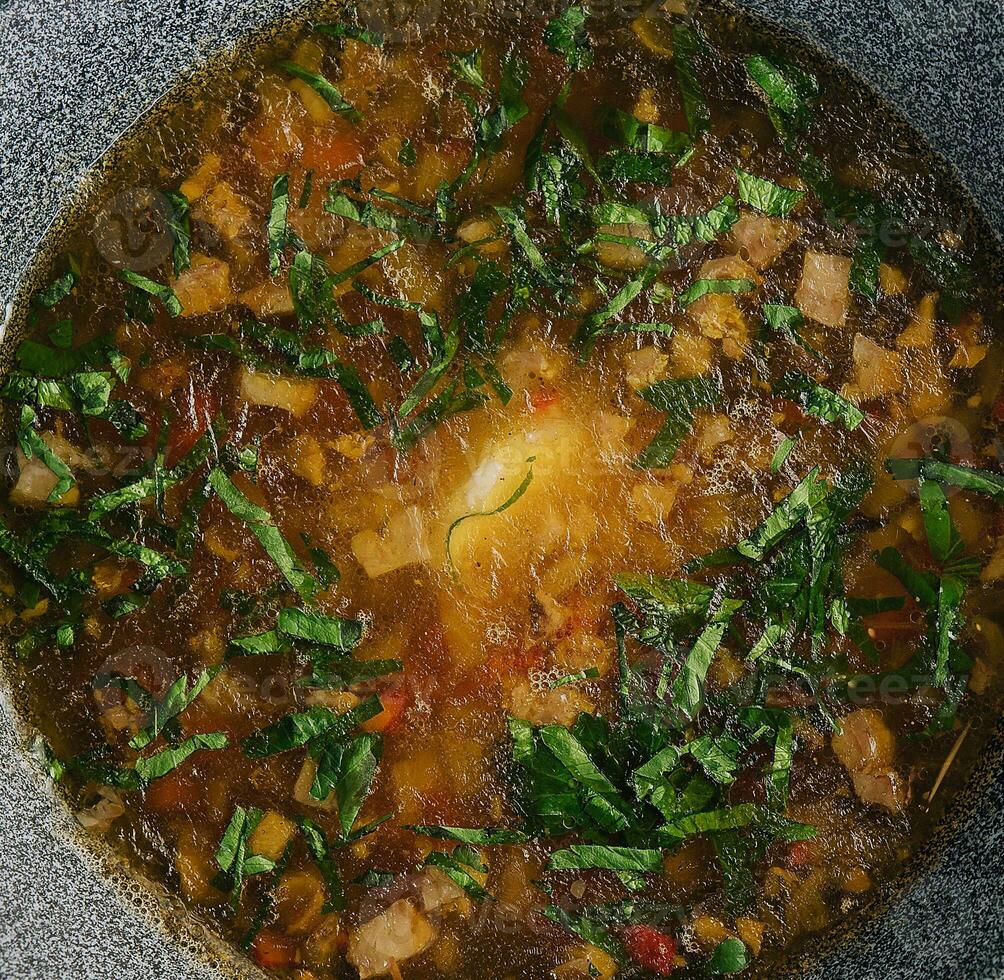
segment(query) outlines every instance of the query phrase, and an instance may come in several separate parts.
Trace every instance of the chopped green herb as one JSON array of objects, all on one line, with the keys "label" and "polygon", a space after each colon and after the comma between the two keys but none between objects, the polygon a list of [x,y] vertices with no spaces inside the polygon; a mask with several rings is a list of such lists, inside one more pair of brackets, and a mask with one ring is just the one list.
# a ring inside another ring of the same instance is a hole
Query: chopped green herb
[{"label": "chopped green herb", "polygon": [[347,712],[339,714],[324,706],[316,706],[301,712],[289,714],[273,724],[251,734],[242,741],[243,751],[251,758],[259,758],[291,750],[305,745],[317,736],[324,735],[331,739],[345,735],[358,725],[380,713],[383,709],[379,698],[375,694]]},{"label": "chopped green herb", "polygon": [[786,436],[777,447],[771,461],[770,468],[772,473],[777,473],[787,460],[791,452],[797,444],[799,440],[799,436]]},{"label": "chopped green herb", "polygon": [[763,213],[772,216],[785,217],[798,205],[805,196],[805,192],[786,188],[763,178],[758,177],[738,168],[737,173],[739,200]]},{"label": "chopped green herb", "polygon": [[587,17],[587,9],[581,6],[570,5],[562,14],[549,20],[544,31],[544,41],[549,51],[563,57],[567,65],[574,70],[579,70],[592,64],[594,59],[590,40],[585,28]]},{"label": "chopped green herb", "polygon": [[820,384],[808,376],[796,371],[786,373],[774,390],[780,394],[796,402],[809,414],[828,422],[839,422],[849,431],[856,429],[865,419],[864,413],[851,402],[842,396]]},{"label": "chopped green herb", "polygon": [[362,623],[356,620],[329,617],[315,611],[292,608],[285,608],[280,611],[277,624],[279,631],[293,638],[322,644],[346,652],[355,647],[362,637]]},{"label": "chopped green herb", "polygon": [[182,312],[182,304],[170,286],[158,283],[140,274],[123,268],[119,273],[120,277],[126,284],[135,288],[160,300],[168,314],[172,317],[178,317]]},{"label": "chopped green herb", "polygon": [[447,531],[445,543],[445,553],[448,566],[452,569],[451,544],[452,537],[457,527],[468,520],[475,518],[495,516],[507,510],[517,502],[525,493],[533,481],[533,467],[534,457],[529,457],[527,461],[529,468],[527,474],[513,493],[499,506],[488,512],[475,512],[465,514],[453,521]]},{"label": "chopped green herb", "polygon": [[417,154],[413,142],[408,138],[403,138],[397,157],[398,162],[407,167],[414,166],[417,161]]},{"label": "chopped green herb", "polygon": [[227,474],[217,466],[210,471],[209,481],[213,489],[234,516],[245,522],[279,569],[283,576],[293,589],[305,599],[310,600],[318,590],[317,581],[303,568],[288,542],[274,523],[269,513],[251,502],[236,486]]},{"label": "chopped green herb", "polygon": [[322,76],[308,71],[301,66],[289,61],[282,61],[279,66],[288,74],[304,82],[318,94],[334,112],[353,123],[359,123],[362,119],[362,115],[349,103],[342,96],[338,89]]},{"label": "chopped green herb", "polygon": [[685,308],[697,300],[707,295],[714,294],[736,294],[750,292],[756,289],[756,283],[748,279],[698,279],[680,295],[678,301],[681,308]]},{"label": "chopped green herb", "polygon": [[175,745],[164,748],[148,757],[142,757],[136,761],[135,771],[143,782],[148,783],[167,774],[179,766],[198,750],[208,749],[219,750],[227,747],[228,739],[225,733],[194,734]]},{"label": "chopped green herb", "polygon": [[486,83],[483,72],[482,61],[482,53],[479,48],[463,52],[447,52],[447,56],[451,70],[457,77],[475,87],[482,90],[486,88]]},{"label": "chopped green herb", "polygon": [[273,181],[271,210],[267,226],[267,233],[269,260],[269,271],[274,277],[280,271],[282,254],[287,240],[287,219],[290,201],[289,192],[289,175],[287,173],[276,176]]},{"label": "chopped green herb", "polygon": [[172,254],[173,269],[175,277],[190,267],[191,263],[190,255],[191,235],[190,210],[188,199],[179,192],[165,192],[165,196],[170,206],[170,211],[167,220],[173,243]]}]

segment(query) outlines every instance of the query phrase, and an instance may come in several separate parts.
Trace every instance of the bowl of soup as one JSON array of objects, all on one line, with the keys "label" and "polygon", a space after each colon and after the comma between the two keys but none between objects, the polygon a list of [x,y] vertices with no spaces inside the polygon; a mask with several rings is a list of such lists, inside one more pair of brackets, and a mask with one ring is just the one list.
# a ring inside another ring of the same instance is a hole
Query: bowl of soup
[{"label": "bowl of soup", "polygon": [[[11,947],[11,969],[192,976],[487,978],[821,975],[994,975],[999,884],[986,857],[997,839],[1004,503],[1000,250],[993,224],[960,175],[858,77],[799,38],[738,8],[675,2],[638,10],[480,8],[444,3],[260,12],[262,30],[205,22],[207,62],[182,83],[147,51],[133,71],[172,91],[127,128],[106,132],[101,156],[34,254],[8,309],[0,390],[7,430],[0,544],[9,751],[24,779],[6,807],[15,838],[11,899],[50,862],[56,881],[20,915],[80,927],[90,942],[55,944],[40,921]],[[944,888],[982,910],[960,919],[935,900]],[[971,82],[945,69],[944,90],[964,93]],[[898,18],[901,32],[921,27],[923,10]],[[137,28],[108,34],[128,53]],[[25,806],[47,829],[16,827]],[[87,137],[69,131],[59,139],[80,154]]]}]

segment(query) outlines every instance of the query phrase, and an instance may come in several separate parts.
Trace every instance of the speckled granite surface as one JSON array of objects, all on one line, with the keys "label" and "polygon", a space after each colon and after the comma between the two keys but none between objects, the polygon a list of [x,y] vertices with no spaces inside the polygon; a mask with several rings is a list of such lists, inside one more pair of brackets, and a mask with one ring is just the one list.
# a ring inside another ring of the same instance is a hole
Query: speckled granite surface
[{"label": "speckled granite surface", "polygon": [[[297,4],[291,0],[51,0],[0,0],[0,301],[6,306],[17,278],[59,206],[107,144],[185,72],[219,48],[220,40],[240,37]],[[997,229],[1004,232],[1004,15],[998,0],[748,0],[745,5],[799,29],[838,55],[894,101],[958,168]],[[41,978],[159,980],[220,976],[219,972],[166,941],[102,875],[98,860],[66,839],[67,816],[52,805],[18,745],[8,709],[0,699],[0,771],[4,775],[0,811],[0,976],[10,980]],[[1004,781],[996,752],[933,856],[929,873],[905,889],[885,916],[836,946],[809,975],[820,980],[928,980],[932,977],[986,979],[1004,976]]]}]

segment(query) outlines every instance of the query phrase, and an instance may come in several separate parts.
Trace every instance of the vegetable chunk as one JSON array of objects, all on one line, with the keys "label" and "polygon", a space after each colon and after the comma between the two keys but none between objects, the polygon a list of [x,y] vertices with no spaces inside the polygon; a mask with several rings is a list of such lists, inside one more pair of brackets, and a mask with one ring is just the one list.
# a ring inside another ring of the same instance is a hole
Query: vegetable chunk
[{"label": "vegetable chunk", "polygon": [[390,906],[386,911],[354,929],[350,934],[347,955],[348,962],[357,969],[362,979],[389,974],[394,966],[420,954],[431,945],[436,937],[436,931],[428,919],[408,900],[402,899]]}]

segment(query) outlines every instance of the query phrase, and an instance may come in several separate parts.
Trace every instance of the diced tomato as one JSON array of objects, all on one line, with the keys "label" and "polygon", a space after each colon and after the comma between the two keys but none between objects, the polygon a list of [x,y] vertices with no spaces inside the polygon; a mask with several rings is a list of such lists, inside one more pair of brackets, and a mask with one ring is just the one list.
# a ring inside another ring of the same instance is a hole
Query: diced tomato
[{"label": "diced tomato", "polygon": [[818,847],[813,841],[793,841],[788,845],[787,862],[791,867],[804,869],[816,866],[819,862],[820,855]]},{"label": "diced tomato", "polygon": [[165,464],[169,468],[177,464],[192,448],[201,436],[208,430],[213,416],[218,410],[219,406],[216,397],[209,394],[208,387],[189,384],[176,390],[172,399],[173,408],[165,451]]},{"label": "diced tomato", "polygon": [[643,968],[661,976],[669,976],[675,967],[675,959],[677,951],[676,942],[674,938],[650,926],[644,925],[630,925],[623,930],[623,940],[629,956]]},{"label": "diced tomato", "polygon": [[560,399],[560,392],[555,388],[549,386],[545,386],[536,390],[530,394],[529,399],[531,410],[535,412],[543,412],[557,403]]},{"label": "diced tomato", "polygon": [[412,699],[411,691],[405,684],[400,683],[391,686],[380,694],[383,710],[377,715],[367,721],[360,726],[365,732],[392,732],[398,728],[402,722],[406,710]]},{"label": "diced tomato", "polygon": [[349,178],[359,173],[364,163],[362,147],[350,131],[323,130],[305,138],[302,156],[302,164],[306,169],[314,171],[317,177],[326,178]]},{"label": "diced tomato", "polygon": [[992,413],[993,418],[997,421],[1004,421],[1004,391],[1003,389],[996,399],[993,406]]},{"label": "diced tomato", "polygon": [[186,809],[196,798],[195,782],[179,770],[175,770],[149,784],[144,793],[144,801],[153,810],[160,813]]},{"label": "diced tomato", "polygon": [[546,650],[540,643],[530,643],[492,654],[486,665],[491,674],[496,677],[503,674],[523,676],[533,669],[541,668],[544,663]]},{"label": "diced tomato", "polygon": [[291,938],[273,930],[263,929],[254,939],[251,949],[252,956],[257,964],[264,969],[288,969],[295,965],[296,959],[296,945]]}]

